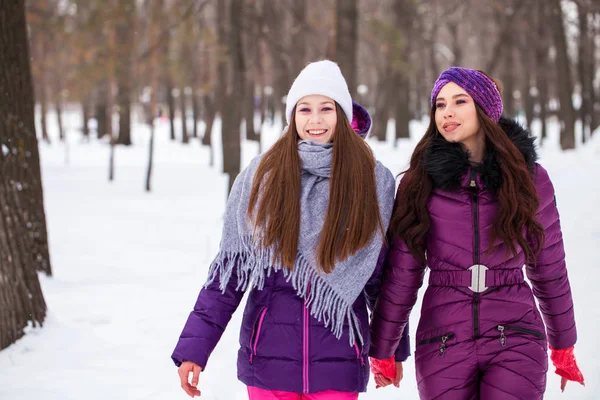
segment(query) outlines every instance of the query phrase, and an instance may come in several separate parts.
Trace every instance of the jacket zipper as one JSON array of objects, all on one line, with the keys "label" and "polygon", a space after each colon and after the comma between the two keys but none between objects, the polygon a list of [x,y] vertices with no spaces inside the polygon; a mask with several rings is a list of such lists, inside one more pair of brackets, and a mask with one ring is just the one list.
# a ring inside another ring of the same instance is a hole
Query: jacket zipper
[{"label": "jacket zipper", "polygon": [[[308,371],[309,361],[309,311],[307,307],[306,300],[304,300],[303,303],[303,393],[309,393],[309,375]],[[308,292],[310,289],[310,282],[308,286]]]},{"label": "jacket zipper", "polygon": [[[357,360],[360,360],[361,364],[361,366],[365,367],[365,362],[362,356],[362,346],[359,347],[358,344],[358,335],[355,335],[354,347],[355,347],[356,352]],[[360,329],[360,325],[356,328],[359,329]]]},{"label": "jacket zipper", "polygon": [[[473,260],[475,265],[479,265],[480,261],[479,249],[480,245],[479,228],[479,218],[478,195],[478,189],[476,181],[475,170],[471,167],[470,178],[470,184],[469,184],[472,195],[473,210],[474,226],[475,244]],[[473,309],[474,331],[474,337],[475,339],[479,337],[479,307],[480,293],[474,293]]]},{"label": "jacket zipper", "polygon": [[454,333],[446,333],[448,334],[429,339],[423,340],[417,343],[416,347],[423,345],[432,343],[441,342],[441,344],[439,350],[440,356],[444,355],[447,349],[447,341],[453,338],[454,338]]},{"label": "jacket zipper", "polygon": [[250,344],[251,352],[249,360],[250,364],[254,363],[253,362],[253,358],[257,353],[257,345],[259,338],[262,326],[263,321],[267,311],[267,307],[263,307],[259,315],[259,319],[255,325],[256,327],[253,334],[250,339]]},{"label": "jacket zipper", "polygon": [[507,340],[504,332],[507,330],[510,330],[519,332],[529,334],[538,338],[539,339],[543,339],[543,334],[537,331],[519,327],[515,326],[505,325],[497,325],[497,329],[500,333],[500,342],[503,347],[506,346],[506,342]]}]

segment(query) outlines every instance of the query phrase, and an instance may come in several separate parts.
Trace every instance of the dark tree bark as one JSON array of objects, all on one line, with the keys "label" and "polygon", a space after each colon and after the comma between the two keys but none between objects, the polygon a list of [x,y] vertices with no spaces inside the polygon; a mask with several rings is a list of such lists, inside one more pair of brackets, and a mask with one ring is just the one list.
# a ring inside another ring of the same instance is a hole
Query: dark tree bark
[{"label": "dark tree bark", "polygon": [[307,38],[305,33],[307,24],[306,18],[307,14],[307,7],[306,0],[294,0],[292,3],[292,13],[293,13],[291,33],[292,47],[293,50],[291,54],[292,58],[291,75],[296,76],[303,69],[307,61],[306,57],[307,51]]},{"label": "dark tree bark", "polygon": [[539,116],[541,124],[541,143],[547,136],[547,124],[549,96],[549,90],[548,73],[549,63],[548,59],[549,55],[549,51],[550,33],[546,28],[548,21],[547,12],[548,10],[545,2],[540,1],[536,3],[535,22],[536,28],[535,63],[536,85],[538,92]]},{"label": "dark tree bark", "polygon": [[83,135],[86,140],[89,140],[90,134],[89,122],[90,116],[90,108],[91,108],[89,96],[86,96],[86,97],[81,104],[82,110],[82,131]]},{"label": "dark tree bark", "polygon": [[173,94],[173,81],[170,75],[170,72],[167,72],[165,84],[166,88],[166,95],[168,108],[170,125],[170,140],[176,140],[175,131],[175,100]]},{"label": "dark tree bark", "polygon": [[[392,63],[391,67],[393,71],[393,80],[397,89],[394,96],[389,96],[389,103],[393,104],[395,124],[395,139],[404,138],[409,138],[409,125],[411,117],[410,104],[410,76],[409,63],[411,52],[410,44],[413,36],[412,27],[413,20],[418,17],[414,2],[411,0],[395,0],[393,7],[395,25],[399,27],[400,38],[396,37],[396,49],[391,56]],[[393,146],[397,145],[396,139]]]},{"label": "dark tree bark", "polygon": [[50,140],[47,127],[48,99],[47,90],[48,92],[47,69],[44,63],[46,55],[46,41],[45,37],[38,37],[37,42],[37,62],[39,62],[41,66],[40,71],[39,87],[37,88],[38,100],[40,107],[40,126],[42,130],[42,137],[45,142],[50,143]]},{"label": "dark tree bark", "polygon": [[[590,92],[591,96],[591,113],[592,113],[590,125],[592,135],[600,125],[600,87],[596,88],[592,87]],[[597,51],[595,38],[600,36],[600,26],[596,25],[596,29],[591,32],[589,46],[590,55],[596,54]],[[589,59],[590,65],[588,72],[591,75],[589,80],[593,82],[593,78],[600,65],[595,64],[599,61],[593,56]],[[600,5],[596,9],[596,14],[593,18],[600,19]]]},{"label": "dark tree bark", "polygon": [[336,25],[335,48],[335,60],[339,65],[348,85],[351,95],[355,98],[357,87],[357,57],[358,35],[358,9],[357,0],[336,0]]},{"label": "dark tree bark", "polygon": [[267,41],[272,60],[274,78],[273,92],[269,106],[268,113],[272,115],[272,122],[276,113],[280,113],[283,125],[286,124],[284,105],[282,101],[283,97],[287,95],[292,79],[290,75],[291,67],[290,52],[284,41],[278,39],[286,36],[282,7],[281,2],[266,2],[263,12],[266,29],[269,33]]},{"label": "dark tree bark", "polygon": [[0,277],[0,350],[5,348],[24,335],[23,329],[31,323],[35,326],[42,324],[47,312],[37,273],[41,266],[45,264],[46,273],[50,275],[50,262],[48,252],[40,253],[36,239],[41,239],[41,227],[44,226],[43,239],[46,239],[40,167],[34,118],[34,99],[30,67],[24,0],[0,1],[0,49],[0,124]]},{"label": "dark tree bark", "polygon": [[204,95],[204,111],[205,129],[204,134],[202,140],[202,145],[209,146],[210,152],[209,166],[214,166],[214,151],[212,145],[212,130],[217,113],[215,101],[212,99],[210,94]]},{"label": "dark tree bark", "polygon": [[245,91],[244,112],[244,116],[246,132],[246,139],[260,143],[260,134],[256,133],[254,125],[254,113],[255,109],[254,94],[255,91],[254,86],[254,79],[250,78],[246,78],[247,80]]},{"label": "dark tree bark", "polygon": [[121,13],[116,28],[116,33],[119,51],[119,56],[116,62],[118,89],[118,96],[117,100],[119,108],[119,132],[116,144],[132,145],[131,134],[131,102],[133,74],[132,75],[135,37],[134,38],[135,26],[136,5],[134,0],[127,0],[125,1],[120,1],[118,6]]},{"label": "dark tree bark", "polygon": [[194,89],[191,96],[192,108],[192,116],[193,120],[192,133],[192,137],[194,138],[198,138],[198,133],[197,126],[199,118],[200,111],[199,107],[198,96],[195,91],[196,85],[193,85]]},{"label": "dark tree bark", "polygon": [[579,117],[582,123],[583,133],[582,137],[584,143],[591,134],[591,126],[593,110],[593,97],[594,92],[593,83],[593,73],[588,69],[593,66],[593,59],[594,55],[590,52],[590,47],[591,43],[589,31],[588,18],[588,4],[582,1],[577,3],[579,27],[578,50],[578,78],[581,89],[581,106],[579,110]]},{"label": "dark tree bark", "polygon": [[547,3],[550,7],[550,17],[556,50],[556,63],[557,73],[560,78],[557,83],[558,87],[558,96],[560,104],[559,118],[561,123],[560,140],[562,150],[575,148],[575,121],[576,117],[572,102],[573,87],[568,56],[566,38],[563,20],[563,15],[560,3],[560,0],[551,0]]},{"label": "dark tree bark", "polygon": [[516,109],[514,96],[515,84],[515,59],[514,55],[515,49],[513,45],[514,35],[511,35],[511,39],[510,43],[507,43],[504,48],[505,54],[503,58],[504,66],[502,70],[502,81],[504,88],[502,95],[503,99],[503,114],[514,118],[516,115]]},{"label": "dark tree bark", "polygon": [[107,84],[105,80],[99,86],[96,91],[96,95],[95,116],[97,123],[97,138],[100,139],[104,137],[107,133],[107,119],[106,88]]},{"label": "dark tree bark", "polygon": [[56,94],[55,107],[57,115],[57,121],[59,132],[59,139],[62,141],[66,140],[65,139],[65,134],[63,120],[63,109],[61,91],[59,86],[57,91]]},{"label": "dark tree bark", "polygon": [[189,138],[187,126],[187,104],[186,99],[185,88],[182,86],[180,90],[179,98],[180,100],[181,119],[182,133],[182,143],[186,144],[189,143]]},{"label": "dark tree bark", "polygon": [[222,121],[223,171],[229,175],[229,182],[228,193],[230,192],[235,179],[240,171],[241,156],[240,139],[240,126],[242,118],[242,104],[234,99],[241,96],[243,99],[244,85],[244,73],[245,69],[243,56],[242,41],[241,37],[243,26],[242,17],[244,4],[243,0],[231,0],[229,9],[230,31],[228,37],[229,62],[232,73],[227,98],[227,106],[222,112]]},{"label": "dark tree bark", "polygon": [[[377,95],[375,99],[375,111],[373,117],[373,123],[371,135],[379,141],[386,141],[387,128],[389,117],[390,84],[384,77],[380,76],[377,85]],[[389,73],[384,75],[389,77]]]}]

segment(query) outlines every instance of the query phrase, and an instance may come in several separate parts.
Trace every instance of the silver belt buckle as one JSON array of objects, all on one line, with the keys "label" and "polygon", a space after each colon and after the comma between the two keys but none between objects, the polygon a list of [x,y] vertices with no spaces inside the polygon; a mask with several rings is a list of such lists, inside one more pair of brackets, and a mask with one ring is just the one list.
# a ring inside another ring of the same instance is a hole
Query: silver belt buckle
[{"label": "silver belt buckle", "polygon": [[490,269],[484,265],[477,264],[470,267],[469,269],[471,272],[471,286],[467,287],[471,290],[476,293],[481,293],[488,289],[486,285],[486,272]]}]

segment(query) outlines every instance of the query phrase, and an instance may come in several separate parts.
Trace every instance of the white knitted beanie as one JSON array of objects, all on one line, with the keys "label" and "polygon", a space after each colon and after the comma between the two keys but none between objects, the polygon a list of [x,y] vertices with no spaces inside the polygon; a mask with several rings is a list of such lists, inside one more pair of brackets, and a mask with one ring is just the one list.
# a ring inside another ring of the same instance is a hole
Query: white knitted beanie
[{"label": "white knitted beanie", "polygon": [[329,97],[339,104],[349,121],[352,122],[352,99],[346,82],[338,65],[334,62],[327,60],[323,60],[308,64],[299,74],[294,81],[288,93],[286,101],[286,119],[288,124],[290,123],[293,109],[298,101],[305,96],[310,95],[321,95]]}]

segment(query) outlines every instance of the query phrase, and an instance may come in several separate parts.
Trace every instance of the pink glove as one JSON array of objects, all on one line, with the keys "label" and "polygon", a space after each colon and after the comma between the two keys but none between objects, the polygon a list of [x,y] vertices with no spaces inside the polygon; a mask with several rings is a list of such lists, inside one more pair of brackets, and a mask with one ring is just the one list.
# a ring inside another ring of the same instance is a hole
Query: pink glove
[{"label": "pink glove", "polygon": [[371,373],[376,374],[381,374],[385,377],[390,379],[393,381],[395,378],[396,371],[394,358],[393,356],[387,359],[383,360],[372,358],[370,358]]},{"label": "pink glove", "polygon": [[554,349],[550,348],[551,352],[551,356],[550,357],[553,364],[556,368],[556,374],[568,380],[580,383],[580,384],[584,385],[584,378],[576,362],[574,354],[574,346],[567,349]]}]

